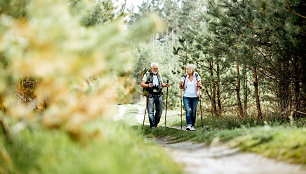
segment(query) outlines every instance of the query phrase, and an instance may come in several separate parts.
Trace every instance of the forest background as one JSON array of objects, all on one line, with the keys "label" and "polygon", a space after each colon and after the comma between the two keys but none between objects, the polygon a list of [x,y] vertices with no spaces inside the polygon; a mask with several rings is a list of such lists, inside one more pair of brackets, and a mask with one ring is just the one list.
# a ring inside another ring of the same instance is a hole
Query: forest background
[{"label": "forest background", "polygon": [[[148,164],[152,159],[167,158],[162,152],[158,155],[147,152],[136,153],[139,143],[145,148],[155,148],[127,126],[121,125],[120,131],[116,131],[119,125],[103,120],[115,114],[111,108],[115,104],[123,104],[139,102],[141,94],[140,82],[142,70],[153,62],[157,62],[164,80],[169,80],[172,85],[169,89],[168,106],[172,109],[177,109],[180,105],[180,93],[178,82],[185,72],[184,67],[190,63],[195,64],[204,84],[202,92],[202,103],[207,118],[218,118],[251,119],[263,124],[274,119],[281,123],[294,122],[294,126],[305,127],[306,100],[305,17],[303,11],[305,4],[300,0],[278,1],[252,0],[244,1],[156,0],[144,2],[136,9],[125,9],[126,1],[117,7],[111,0],[86,1],[82,0],[59,0],[49,1],[29,0],[25,1],[11,0],[0,0],[0,120],[1,126],[0,173],[56,173],[61,170],[71,174],[74,164],[86,161],[76,173],[94,173],[103,169],[112,173],[121,172],[121,166],[129,166],[125,172],[134,173],[156,170],[177,172],[178,168],[174,162],[155,164],[169,166],[165,168],[150,166],[139,171],[136,166]],[[89,158],[98,147],[104,149],[95,157],[102,161],[108,155],[113,163],[104,162],[105,165],[96,165],[96,159]],[[132,164],[119,160],[127,155],[136,159],[144,153],[146,158]],[[65,149],[72,149],[65,155],[58,152],[57,142]],[[110,150],[108,146],[110,142],[117,144],[116,148],[122,148],[122,151]],[[88,147],[85,151],[78,145]],[[48,160],[55,161],[52,166]],[[123,135],[128,138],[120,139]],[[57,166],[62,163],[62,168]],[[138,139],[137,143],[132,139]],[[30,163],[29,158],[34,162]]]}]

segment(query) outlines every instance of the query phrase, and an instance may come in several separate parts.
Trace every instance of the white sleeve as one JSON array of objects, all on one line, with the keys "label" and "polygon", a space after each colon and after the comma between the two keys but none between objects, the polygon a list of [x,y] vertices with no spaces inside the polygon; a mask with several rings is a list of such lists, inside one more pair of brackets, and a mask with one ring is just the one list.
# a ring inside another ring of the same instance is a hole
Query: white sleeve
[{"label": "white sleeve", "polygon": [[198,81],[201,81],[201,78],[199,74],[198,77]]},{"label": "white sleeve", "polygon": [[147,74],[144,74],[143,78],[142,79],[142,80],[147,81]]}]

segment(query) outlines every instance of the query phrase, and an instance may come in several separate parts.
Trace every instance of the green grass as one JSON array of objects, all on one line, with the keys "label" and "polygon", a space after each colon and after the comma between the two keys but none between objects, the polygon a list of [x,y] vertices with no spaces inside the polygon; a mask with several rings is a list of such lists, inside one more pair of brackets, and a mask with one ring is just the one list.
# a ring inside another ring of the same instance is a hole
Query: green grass
[{"label": "green grass", "polygon": [[[190,131],[180,130],[173,128],[168,128],[160,127],[156,129],[151,130],[148,126],[146,126],[143,132],[145,136],[151,137],[162,138],[166,137],[174,142],[191,141],[197,142],[199,143],[203,142],[210,143],[217,137],[222,141],[225,142],[237,136],[239,136],[243,135],[245,131],[243,129],[227,130],[219,130],[203,131],[205,130],[191,132],[193,131]],[[136,129],[139,126],[135,126]]]},{"label": "green grass", "polygon": [[[203,122],[204,128],[205,130],[218,129],[228,129],[245,128],[249,128],[268,125],[273,127],[274,126],[291,126],[302,127],[306,127],[306,118],[293,119],[291,118],[283,118],[275,116],[272,116],[266,117],[262,120],[259,120],[252,117],[248,117],[240,119],[236,117],[227,115],[225,115],[219,118],[212,117],[207,115],[206,115],[204,116],[203,117]],[[175,126],[181,126],[180,119],[177,115],[176,121],[168,124]],[[197,115],[196,127],[201,127],[202,125],[201,120],[199,115]],[[183,116],[183,126],[186,125],[185,118],[185,116]]]},{"label": "green grass", "polygon": [[264,128],[257,128],[250,130],[250,133],[244,135],[239,137],[237,137],[230,141],[229,144],[234,147],[239,147],[245,151],[249,151],[259,153],[267,157],[274,158],[280,160],[285,160],[289,162],[296,163],[301,163],[306,164],[306,128],[284,127],[276,127],[272,128],[268,127]]},{"label": "green grass", "polygon": [[[234,117],[226,116],[219,118],[214,118],[205,116],[203,119],[204,128],[201,128],[201,122],[200,118],[197,119],[196,126],[197,131],[193,132],[171,128],[166,128],[162,127],[152,130],[146,126],[143,132],[146,136],[150,137],[163,138],[167,137],[168,140],[174,142],[188,141],[209,143],[218,141],[222,143],[225,143],[233,147],[239,147],[242,151],[255,152],[264,156],[293,163],[299,163],[306,164],[306,130],[305,126],[306,121],[305,117],[297,120],[274,117],[267,117],[263,120],[259,120],[251,118],[237,119]],[[176,115],[176,121],[168,123],[172,125],[180,127],[180,117]],[[186,124],[184,120],[183,126]]]},{"label": "green grass", "polygon": [[[13,142],[9,144],[5,142],[4,137],[0,136],[0,152],[7,152],[10,156],[13,166],[10,173],[33,173],[52,174],[57,173],[68,174],[72,173],[75,174],[108,173],[112,174],[149,173],[182,173],[182,168],[169,157],[158,145],[153,142],[148,140],[142,136],[140,131],[131,128],[125,124],[111,121],[97,121],[87,123],[84,127],[84,132],[89,132],[90,137],[86,137],[80,142],[74,142],[64,131],[58,130],[48,130],[37,128],[27,129],[17,134],[12,136]],[[5,166],[0,165],[0,173],[8,173],[9,169],[5,169]],[[0,154],[0,162],[2,158]]]},{"label": "green grass", "polygon": [[[179,130],[168,127],[174,126],[180,127],[181,123],[180,111],[176,110],[167,110],[167,124],[168,128],[160,127],[152,130],[146,125],[143,133],[148,137],[165,138],[166,136],[168,141],[177,142],[186,141],[203,142],[210,143],[213,141],[219,141],[222,143],[226,143],[233,147],[238,147],[243,151],[254,152],[264,156],[293,163],[299,163],[306,164],[306,119],[304,118],[297,119],[287,118],[283,118],[273,114],[265,115],[265,119],[261,120],[254,119],[257,117],[249,117],[241,119],[237,119],[236,117],[225,115],[219,118],[215,118],[207,115],[203,116],[203,128],[201,128],[201,120],[199,114],[196,123],[197,132],[188,132],[184,130]],[[127,120],[131,120],[133,116],[132,112],[134,108],[130,105],[127,113],[130,113]],[[163,113],[159,125],[164,126],[164,117],[165,113]],[[183,126],[186,125],[185,118],[185,113],[183,113]],[[142,129],[139,125],[133,127],[137,129]]]}]

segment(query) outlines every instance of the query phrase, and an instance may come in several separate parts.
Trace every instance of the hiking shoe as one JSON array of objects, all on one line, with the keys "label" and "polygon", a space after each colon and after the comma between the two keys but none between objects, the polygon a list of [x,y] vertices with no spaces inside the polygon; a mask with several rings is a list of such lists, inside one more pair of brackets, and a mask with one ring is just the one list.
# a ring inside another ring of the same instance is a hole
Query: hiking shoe
[{"label": "hiking shoe", "polygon": [[195,131],[195,127],[193,126],[192,125],[190,130],[192,131]]},{"label": "hiking shoe", "polygon": [[186,130],[190,131],[191,130],[191,126],[189,125],[187,125]]}]

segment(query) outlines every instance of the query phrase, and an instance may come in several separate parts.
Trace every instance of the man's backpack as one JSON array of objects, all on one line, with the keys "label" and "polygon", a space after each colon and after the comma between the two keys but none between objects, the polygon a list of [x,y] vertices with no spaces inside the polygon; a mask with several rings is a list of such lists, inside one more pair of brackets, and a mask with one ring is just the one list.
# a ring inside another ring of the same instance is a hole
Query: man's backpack
[{"label": "man's backpack", "polygon": [[[143,78],[146,73],[147,77],[146,83],[149,79],[150,77],[150,69],[148,68],[144,68],[142,71],[142,75],[141,79],[143,79]],[[149,93],[148,88],[143,88],[143,96],[149,96]]]},{"label": "man's backpack", "polygon": [[147,74],[147,79],[148,81],[149,77],[148,75],[150,70],[149,68],[144,68],[142,71],[142,75],[141,79],[143,79],[144,75]]}]

